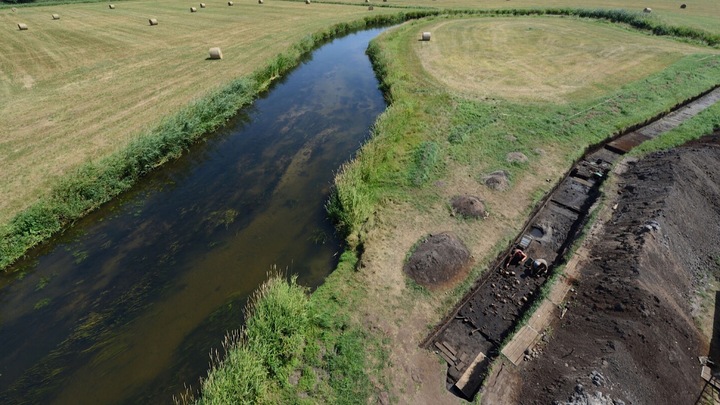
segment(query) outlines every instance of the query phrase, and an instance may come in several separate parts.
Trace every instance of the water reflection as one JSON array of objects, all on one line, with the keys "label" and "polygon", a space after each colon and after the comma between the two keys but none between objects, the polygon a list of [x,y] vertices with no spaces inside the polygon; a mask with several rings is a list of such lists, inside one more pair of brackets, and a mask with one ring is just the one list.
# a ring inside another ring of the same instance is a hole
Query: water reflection
[{"label": "water reflection", "polygon": [[369,30],[336,40],[315,52],[313,57],[237,118],[229,126],[197,147],[187,156],[148,177],[138,188],[80,222],[77,226],[18,265],[18,278],[0,280],[0,400],[4,403],[59,403],[170,402],[173,394],[205,372],[209,348],[220,341],[225,330],[240,327],[243,301],[265,278],[272,265],[299,274],[302,285],[317,286],[335,265],[339,247],[323,209],[334,171],[355,152],[385,104],[364,51],[368,42],[380,30]]}]

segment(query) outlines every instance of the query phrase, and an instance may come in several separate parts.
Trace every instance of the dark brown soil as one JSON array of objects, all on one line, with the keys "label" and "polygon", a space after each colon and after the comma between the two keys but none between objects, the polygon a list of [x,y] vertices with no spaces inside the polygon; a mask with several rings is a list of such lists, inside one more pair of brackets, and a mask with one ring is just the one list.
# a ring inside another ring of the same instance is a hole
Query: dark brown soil
[{"label": "dark brown soil", "polygon": [[698,356],[708,356],[708,341],[700,333],[692,316],[693,306],[697,301],[697,290],[702,290],[710,277],[719,270],[717,261],[720,256],[720,145],[707,139],[704,144],[695,143],[667,152],[653,154],[632,165],[619,181],[617,208],[604,226],[603,233],[591,241],[589,263],[581,269],[566,315],[553,326],[548,343],[541,347],[542,353],[538,358],[525,362],[520,369],[520,403],[533,404],[563,403],[572,399],[571,403],[612,403],[613,399],[635,404],[692,404],[697,400],[703,387]]},{"label": "dark brown soil", "polygon": [[501,170],[490,173],[483,177],[484,184],[488,187],[494,190],[502,191],[506,190],[509,186],[509,173],[505,171]]},{"label": "dark brown soil", "polygon": [[433,289],[447,286],[466,273],[472,264],[471,254],[463,242],[453,232],[444,232],[437,234],[431,234],[419,243],[404,267],[405,273],[420,285]]},{"label": "dark brown soil", "polygon": [[485,218],[487,215],[483,202],[476,196],[464,195],[453,196],[450,202],[454,214],[457,215],[469,218]]}]

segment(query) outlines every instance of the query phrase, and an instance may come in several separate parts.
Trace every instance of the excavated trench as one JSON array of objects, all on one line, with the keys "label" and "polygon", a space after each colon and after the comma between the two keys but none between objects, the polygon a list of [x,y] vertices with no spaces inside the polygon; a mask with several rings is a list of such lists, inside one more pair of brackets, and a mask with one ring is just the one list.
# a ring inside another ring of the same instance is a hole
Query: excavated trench
[{"label": "excavated trench", "polygon": [[[672,129],[720,100],[720,87],[680,105],[667,115],[655,118],[648,124],[625,132],[604,143],[591,147],[535,209],[519,235],[476,282],[474,286],[444,320],[425,340],[421,346],[439,354],[449,364],[446,379],[447,388],[462,398],[470,400],[476,395],[487,375],[488,367],[499,354],[501,346],[536,300],[541,288],[556,267],[567,260],[566,253],[587,222],[591,208],[600,195],[600,187],[614,163],[623,155],[639,144]],[[531,275],[530,266],[534,259],[543,259],[549,264],[549,271],[544,275]],[[509,260],[512,248],[521,247],[529,258],[518,263]]]}]

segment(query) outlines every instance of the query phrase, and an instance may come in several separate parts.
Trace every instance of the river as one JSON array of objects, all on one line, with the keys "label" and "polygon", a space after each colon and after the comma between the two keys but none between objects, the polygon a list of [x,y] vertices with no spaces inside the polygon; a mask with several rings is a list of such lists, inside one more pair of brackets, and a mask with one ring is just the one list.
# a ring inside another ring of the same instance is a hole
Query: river
[{"label": "river", "polygon": [[185,385],[195,384],[206,373],[210,349],[219,347],[226,331],[242,326],[242,308],[247,297],[263,282],[272,268],[298,275],[300,284],[313,288],[320,285],[336,264],[341,246],[324,211],[335,171],[354,154],[367,137],[373,123],[386,106],[365,51],[368,43],[382,29],[372,29],[348,35],[322,46],[227,125],[190,150],[188,154],[154,172],[133,189],[77,223],[60,236],[33,251],[0,279],[0,403],[108,404],[113,403],[170,403]]}]

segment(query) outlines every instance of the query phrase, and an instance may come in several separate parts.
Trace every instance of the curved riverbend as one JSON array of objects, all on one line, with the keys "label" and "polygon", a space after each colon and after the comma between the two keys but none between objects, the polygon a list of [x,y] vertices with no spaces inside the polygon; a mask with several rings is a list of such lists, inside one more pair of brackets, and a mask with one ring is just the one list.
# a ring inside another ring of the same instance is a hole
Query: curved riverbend
[{"label": "curved riverbend", "polygon": [[339,244],[323,209],[335,170],[351,156],[368,135],[369,128],[386,106],[364,48],[382,29],[370,29],[341,38],[315,51],[310,59],[278,83],[270,93],[245,110],[227,126],[183,158],[152,174],[131,192],[85,218],[59,238],[37,250],[0,281],[0,400],[5,403],[170,403],[173,395],[205,373],[209,350],[220,342],[226,330],[241,326],[241,309],[247,296],[266,278],[266,272],[274,266],[299,275],[300,284],[316,287],[335,266]]}]

